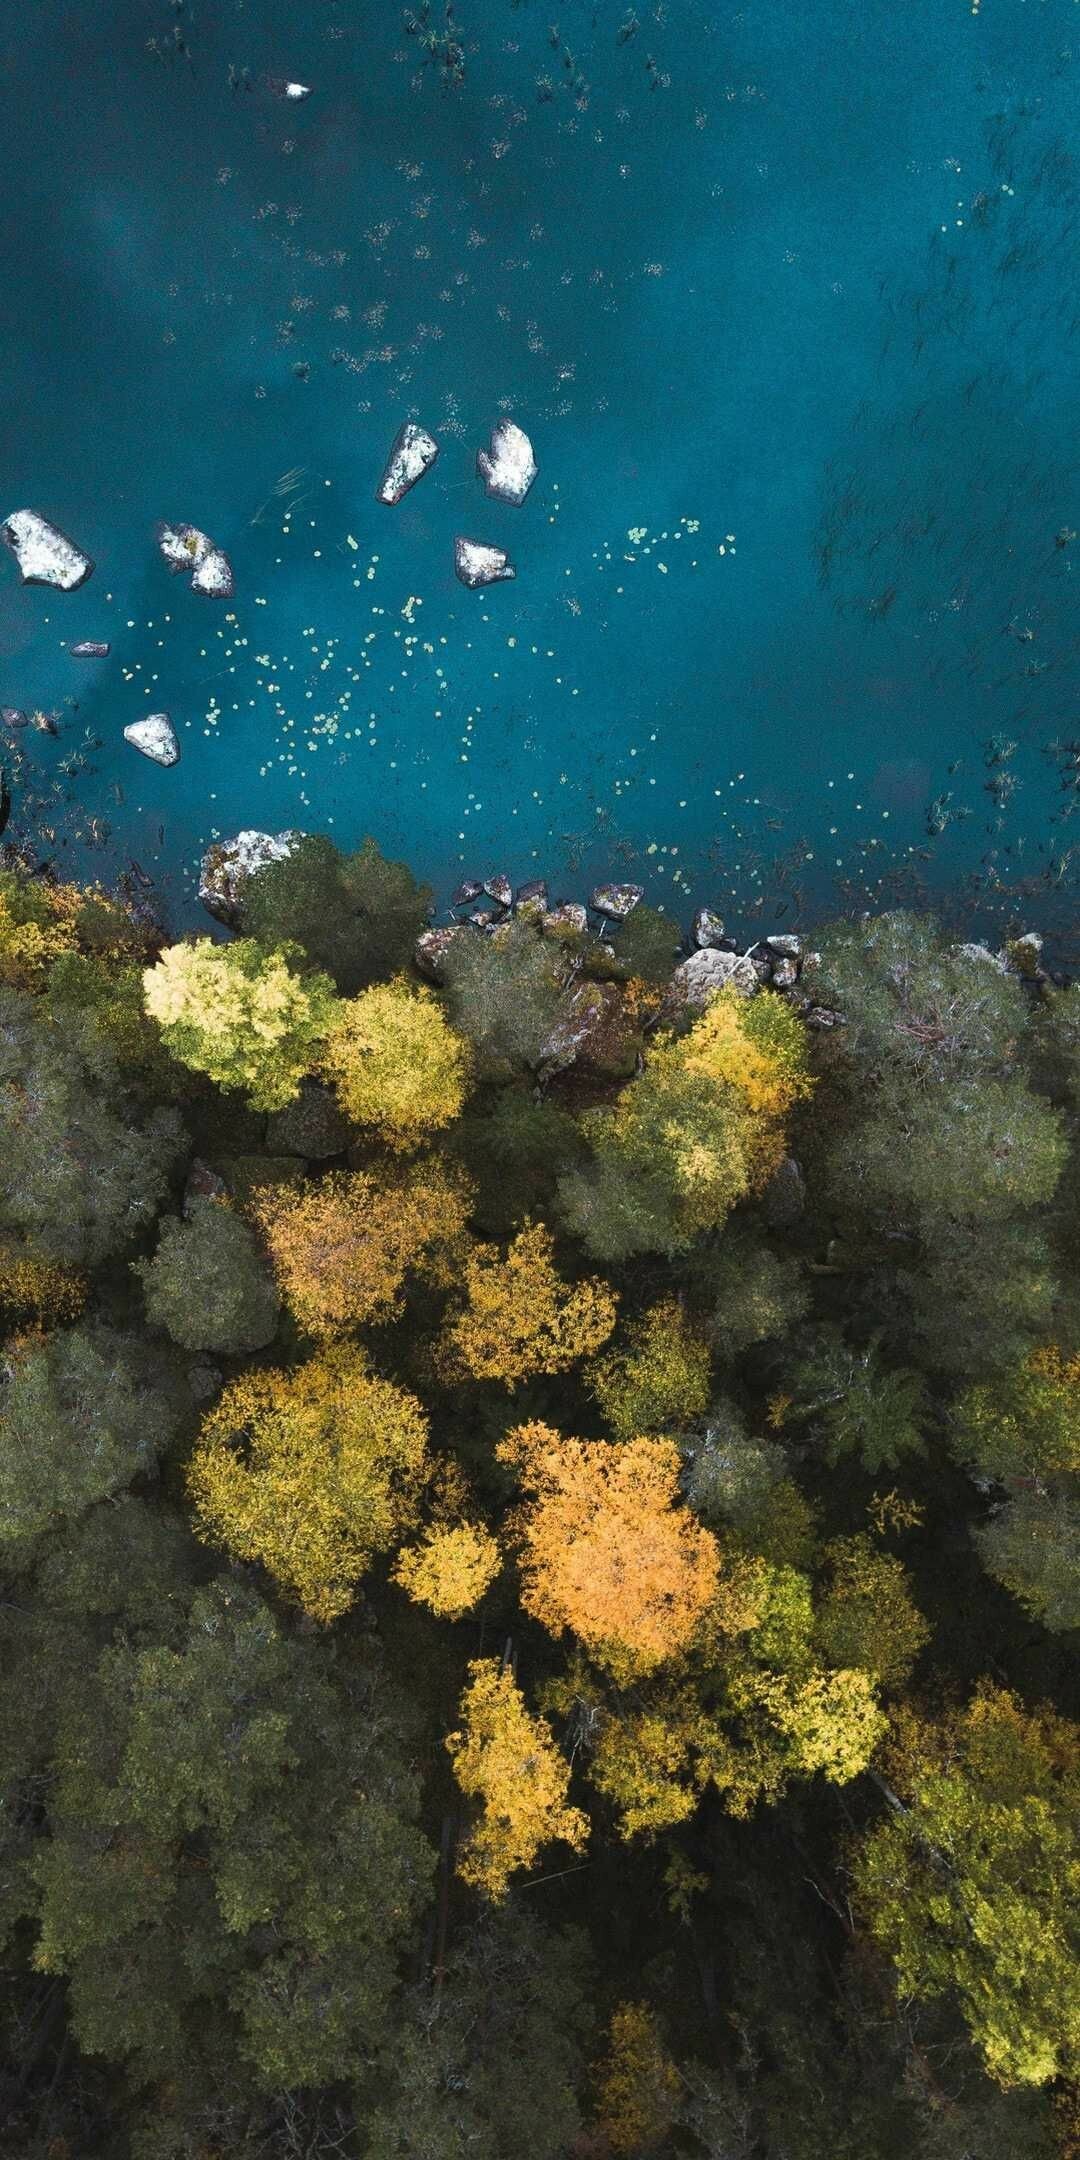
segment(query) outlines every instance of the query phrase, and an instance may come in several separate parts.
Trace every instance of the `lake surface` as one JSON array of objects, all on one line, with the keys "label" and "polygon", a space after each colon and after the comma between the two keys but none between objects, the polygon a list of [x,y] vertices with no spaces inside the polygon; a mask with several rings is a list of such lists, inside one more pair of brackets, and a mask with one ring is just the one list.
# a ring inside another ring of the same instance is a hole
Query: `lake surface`
[{"label": "lake surface", "polygon": [[[1073,0],[816,0],[641,8],[462,0],[463,82],[449,84],[397,7],[337,0],[41,0],[4,11],[3,513],[30,506],[51,517],[96,559],[95,576],[74,596],[21,586],[7,551],[0,567],[0,704],[59,712],[58,737],[27,729],[0,747],[14,782],[13,824],[67,865],[106,879],[132,857],[163,884],[176,923],[197,920],[192,884],[202,848],[241,825],[324,827],[346,845],[369,833],[446,888],[464,872],[546,873],[568,895],[606,871],[633,875],[680,917],[707,898],[738,924],[930,894],[964,921],[1066,927],[1075,914],[1080,486],[1076,267],[1080,254],[1080,10]],[[193,521],[231,554],[236,599],[215,603],[170,578],[153,540],[158,519]],[[504,413],[532,435],[541,474],[522,508],[489,503],[475,475],[475,452]],[[396,510],[373,495],[395,429],[411,415],[439,437],[438,465]],[[456,533],[508,548],[517,580],[471,593],[452,574]],[[123,742],[122,727],[153,709],[169,710],[183,745],[180,766],[161,771]],[[108,638],[107,661],[75,661],[67,643]],[[300,104],[274,94],[275,77],[313,86]]]}]

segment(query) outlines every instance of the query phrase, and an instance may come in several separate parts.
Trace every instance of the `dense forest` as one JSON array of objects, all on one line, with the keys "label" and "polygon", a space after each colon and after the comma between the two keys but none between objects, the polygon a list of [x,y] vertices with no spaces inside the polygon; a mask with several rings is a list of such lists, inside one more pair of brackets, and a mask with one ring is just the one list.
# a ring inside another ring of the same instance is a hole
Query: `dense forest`
[{"label": "dense forest", "polygon": [[169,941],[146,905],[7,869],[0,873],[0,1467],[3,2155],[22,2160],[1074,2160],[1080,2154],[1076,1646],[1080,1612],[1080,990],[1053,979],[1031,934],[993,953],[908,914],[861,917],[739,955],[707,919],[690,963],[670,918],[639,903],[616,925],[529,893],[479,899],[478,920],[431,929],[431,894],[370,843],[351,855],[312,835],[244,881],[228,935]]}]

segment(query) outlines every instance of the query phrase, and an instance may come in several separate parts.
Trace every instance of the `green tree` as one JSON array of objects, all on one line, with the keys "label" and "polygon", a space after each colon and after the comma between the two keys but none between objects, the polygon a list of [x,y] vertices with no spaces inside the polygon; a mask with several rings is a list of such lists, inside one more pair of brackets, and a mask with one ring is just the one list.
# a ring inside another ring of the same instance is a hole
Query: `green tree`
[{"label": "green tree", "polygon": [[558,1015],[568,971],[567,961],[556,943],[541,936],[535,924],[526,918],[516,918],[490,936],[460,935],[448,951],[446,962],[447,1001],[454,1026],[475,1044],[482,1068],[498,1073],[537,1069],[543,1061],[543,1047]]},{"label": "green tree", "polygon": [[278,1293],[251,1228],[231,1206],[213,1198],[195,1198],[185,1220],[167,1218],[161,1223],[157,1249],[152,1259],[134,1265],[142,1284],[148,1319],[185,1349],[240,1354],[264,1348],[276,1334],[280,1308]]},{"label": "green tree", "polygon": [[182,1152],[183,1130],[173,1109],[148,1107],[138,1093],[125,1085],[115,1057],[91,1018],[68,1015],[63,1025],[29,995],[0,990],[0,1226],[20,1231],[48,1257],[93,1267],[128,1250],[139,1233],[152,1222],[165,1197],[170,1173]]},{"label": "green tree", "polygon": [[1047,1712],[1027,1712],[1013,1695],[986,1685],[965,1709],[937,1728],[912,1718],[904,1728],[902,1757],[893,1773],[900,1790],[899,1802],[864,1844],[856,1866],[856,1894],[872,1932],[892,1959],[901,1991],[917,1998],[953,1995],[992,2076],[1006,2087],[1075,2076],[1080,2048],[1080,1945],[1077,1939],[1077,1830],[1080,1772],[1077,1729]]},{"label": "green tree", "polygon": [[404,863],[384,859],[373,839],[366,839],[358,851],[345,854],[323,835],[304,835],[288,855],[263,866],[246,881],[243,893],[243,933],[271,947],[290,941],[302,947],[311,966],[330,974],[342,994],[349,997],[379,980],[391,977],[411,963],[416,939],[427,923],[432,897],[430,888],[416,881]]},{"label": "green tree", "polygon": [[711,1364],[708,1347],[694,1334],[676,1300],[665,1299],[649,1309],[628,1329],[625,1345],[592,1361],[586,1371],[586,1382],[605,1419],[618,1440],[687,1426],[704,1413],[709,1403]]},{"label": "green tree", "polygon": [[0,1541],[36,1536],[66,1518],[76,1518],[96,1502],[117,1493],[153,1469],[178,1428],[187,1402],[186,1392],[168,1361],[138,1338],[100,1327],[77,1327],[42,1338],[28,1337],[8,1349],[0,1395]]}]

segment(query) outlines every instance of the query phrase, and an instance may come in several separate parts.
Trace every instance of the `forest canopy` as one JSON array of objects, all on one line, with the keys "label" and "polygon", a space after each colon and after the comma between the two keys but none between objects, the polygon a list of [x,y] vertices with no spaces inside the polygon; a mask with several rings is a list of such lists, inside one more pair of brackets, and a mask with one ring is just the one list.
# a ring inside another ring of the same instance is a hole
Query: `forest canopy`
[{"label": "forest canopy", "polygon": [[1030,939],[996,954],[903,912],[850,920],[784,941],[784,971],[741,957],[696,991],[662,914],[595,931],[528,901],[432,933],[427,892],[403,865],[315,837],[249,877],[238,936],[172,938],[121,900],[0,870],[0,1911],[6,2160],[982,2160],[1073,2160],[1080,2149],[1080,1742],[1074,1656],[1080,1624],[1080,994],[1043,970]]}]

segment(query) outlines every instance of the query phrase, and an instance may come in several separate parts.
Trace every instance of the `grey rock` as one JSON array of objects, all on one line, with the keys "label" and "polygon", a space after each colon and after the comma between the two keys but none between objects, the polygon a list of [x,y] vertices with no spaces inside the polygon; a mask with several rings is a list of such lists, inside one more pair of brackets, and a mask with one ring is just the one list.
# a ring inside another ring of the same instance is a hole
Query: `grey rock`
[{"label": "grey rock", "polygon": [[124,739],[150,760],[168,768],[179,762],[181,752],[177,737],[168,713],[151,713],[141,720],[124,728]]},{"label": "grey rock", "polygon": [[800,976],[795,958],[783,956],[777,959],[772,968],[772,983],[776,989],[791,989],[797,982]]},{"label": "grey rock", "polygon": [[676,967],[663,998],[661,1013],[664,1018],[676,1017],[681,1011],[702,1011],[718,991],[730,987],[746,997],[755,996],[759,987],[758,975],[748,957],[708,948],[696,952]]},{"label": "grey rock", "polygon": [[206,852],[201,863],[198,897],[209,914],[229,928],[239,929],[242,921],[243,888],[248,878],[271,862],[283,859],[293,852],[303,834],[294,829],[272,834],[255,829],[244,829],[228,840],[214,843]]},{"label": "grey rock", "polygon": [[460,937],[469,935],[465,926],[455,925],[443,928],[435,927],[424,930],[417,939],[414,949],[414,958],[418,971],[432,983],[441,984],[445,979],[445,962],[449,952]]},{"label": "grey rock", "polygon": [[958,955],[991,967],[1003,974],[1007,972],[1007,965],[1002,956],[994,953],[983,942],[966,942],[958,945],[955,949]]},{"label": "grey rock", "polygon": [[549,895],[547,881],[543,879],[536,879],[526,882],[517,888],[514,899],[515,912],[535,912],[544,913],[548,908]]},{"label": "grey rock", "polygon": [[417,423],[410,421],[403,424],[394,440],[376,491],[376,499],[387,506],[395,506],[426,473],[438,458],[439,446],[435,438]]},{"label": "grey rock", "polygon": [[540,1060],[549,1071],[564,1070],[575,1064],[612,1075],[632,1071],[638,1039],[633,1023],[627,1019],[622,989],[612,982],[579,982],[564,995],[557,1016],[541,1047]]},{"label": "grey rock", "polygon": [[83,640],[72,644],[68,648],[70,656],[76,658],[103,658],[109,655],[111,648],[107,641]]},{"label": "grey rock", "polygon": [[698,949],[718,948],[724,933],[724,922],[717,912],[707,907],[702,907],[695,914],[692,927],[692,941]]},{"label": "grey rock", "polygon": [[588,917],[586,909],[581,903],[564,901],[543,913],[541,920],[541,929],[555,936],[570,934],[585,935],[588,929]]},{"label": "grey rock", "polygon": [[38,513],[31,510],[13,512],[0,526],[0,537],[13,552],[24,584],[42,584],[66,591],[77,589],[90,577],[94,568],[93,561],[62,532]]},{"label": "grey rock", "polygon": [[8,729],[22,729],[28,724],[28,715],[21,709],[6,707],[0,707],[0,720]]},{"label": "grey rock", "polygon": [[505,874],[495,873],[483,881],[483,892],[501,907],[508,908],[512,905],[513,891],[511,881]]},{"label": "grey rock", "polygon": [[770,951],[780,956],[798,960],[802,952],[802,941],[800,937],[792,933],[769,935],[764,942]]},{"label": "grey rock", "polygon": [[644,888],[634,883],[605,883],[594,888],[590,900],[590,905],[593,910],[617,921],[624,921],[644,897]]},{"label": "grey rock", "polygon": [[489,496],[518,506],[523,502],[536,477],[538,469],[529,438],[517,424],[503,419],[492,428],[489,451],[480,450],[477,454],[477,469]]},{"label": "grey rock", "polygon": [[823,1031],[846,1025],[845,1016],[837,1010],[811,1003],[804,1011],[802,1015],[805,1025],[816,1030]]},{"label": "grey rock", "polygon": [[450,906],[455,907],[469,905],[483,894],[484,889],[482,881],[470,878],[462,880],[451,895]]},{"label": "grey rock", "polygon": [[795,1158],[789,1155],[784,1157],[762,1192],[761,1203],[767,1223],[773,1229],[787,1228],[800,1218],[805,1209],[806,1201],[805,1181],[801,1167]]},{"label": "grey rock", "polygon": [[499,548],[458,536],[455,540],[455,572],[460,581],[470,589],[481,588],[496,582],[514,579],[517,573],[505,551]]}]

